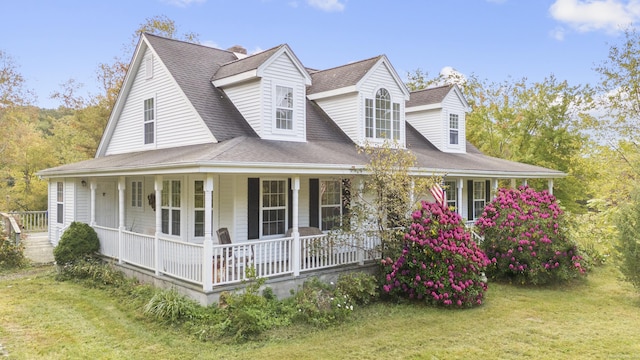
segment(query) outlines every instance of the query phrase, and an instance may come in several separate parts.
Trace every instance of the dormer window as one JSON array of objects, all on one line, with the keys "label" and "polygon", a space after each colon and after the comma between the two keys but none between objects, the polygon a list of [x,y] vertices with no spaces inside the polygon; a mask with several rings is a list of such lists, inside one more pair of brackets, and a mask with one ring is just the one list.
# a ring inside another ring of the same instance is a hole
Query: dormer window
[{"label": "dormer window", "polygon": [[275,125],[276,129],[283,130],[293,130],[293,88],[291,87],[276,85],[276,104]]},{"label": "dormer window", "polygon": [[459,118],[458,114],[450,114],[449,117],[449,144],[452,145],[458,145],[459,143]]},{"label": "dormer window", "polygon": [[400,140],[400,103],[392,103],[390,94],[386,89],[382,88],[377,91],[375,99],[365,99],[365,137],[375,139],[387,139]]}]

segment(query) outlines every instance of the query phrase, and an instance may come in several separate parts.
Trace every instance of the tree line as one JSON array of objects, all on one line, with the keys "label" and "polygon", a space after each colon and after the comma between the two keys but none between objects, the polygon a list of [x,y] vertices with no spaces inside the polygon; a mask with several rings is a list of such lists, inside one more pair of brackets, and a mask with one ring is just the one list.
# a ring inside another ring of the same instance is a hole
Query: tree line
[{"label": "tree line", "polygon": [[[638,119],[640,107],[640,34],[634,29],[628,29],[621,43],[610,46],[609,54],[603,54],[603,62],[593,69],[600,75],[600,82],[595,86],[571,84],[552,75],[539,82],[530,82],[526,78],[491,81],[471,75],[467,78],[457,75],[431,78],[419,69],[408,74],[408,87],[413,90],[436,84],[457,83],[463,91],[473,110],[467,115],[467,139],[487,155],[560,170],[569,175],[555,182],[555,193],[564,208],[575,215],[604,211],[628,202],[640,174]],[[79,86],[72,78],[51,96],[61,102],[57,109],[42,109],[33,105],[33,95],[26,87],[18,66],[10,55],[0,50],[0,206],[4,210],[41,210],[47,207],[47,185],[35,175],[41,169],[86,159],[93,157],[129,65],[121,59],[129,59],[141,33],[148,32],[198,43],[197,33],[179,33],[173,20],[163,16],[148,18],[133,34],[125,52],[110,63],[99,64],[96,81],[100,84],[99,94],[87,97],[78,96]],[[541,189],[545,184],[533,180],[530,185]]]}]

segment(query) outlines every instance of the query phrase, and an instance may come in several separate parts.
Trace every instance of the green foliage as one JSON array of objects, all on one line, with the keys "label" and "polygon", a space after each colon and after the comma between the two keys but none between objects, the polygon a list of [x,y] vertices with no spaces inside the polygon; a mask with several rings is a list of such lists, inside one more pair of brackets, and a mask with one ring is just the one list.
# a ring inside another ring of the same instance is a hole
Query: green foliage
[{"label": "green foliage", "polygon": [[493,264],[488,267],[487,274],[492,277],[512,281],[523,284],[543,285],[564,282],[586,273],[588,268],[576,243],[568,237],[565,217],[554,196],[545,191],[537,192],[532,188],[524,186],[517,189],[500,188],[494,199],[486,206],[482,215],[476,222],[476,226],[485,238],[481,245]]},{"label": "green foliage", "polygon": [[366,305],[375,300],[379,297],[377,277],[363,272],[352,272],[354,273],[340,274],[336,283],[336,291],[341,294],[346,295],[355,303],[361,305]]},{"label": "green foliage", "polygon": [[381,261],[386,275],[383,290],[390,295],[420,300],[430,304],[459,307],[469,307],[481,304],[487,287],[483,272],[490,263],[486,256],[477,246],[466,229],[460,215],[445,206],[434,203],[422,202],[422,208],[412,214],[413,221],[404,237],[404,249],[397,259],[386,258]]},{"label": "green foliage", "polygon": [[[587,150],[588,140],[586,135],[579,130],[583,128],[582,120],[591,106],[592,90],[587,86],[573,86],[550,75],[542,82],[530,83],[525,79],[490,83],[472,77],[464,87],[465,95],[472,108],[472,112],[467,115],[467,139],[487,155],[563,171],[569,175],[565,178],[557,179],[554,184],[554,193],[561,202],[562,206],[573,212],[584,212],[584,203],[588,197],[584,190],[584,183],[595,176],[585,164],[584,154]],[[540,180],[530,181],[530,185],[537,188],[543,188],[547,184]]]},{"label": "green foliage", "polygon": [[616,224],[619,232],[618,241],[616,248],[619,260],[619,268],[624,276],[625,280],[633,284],[636,289],[640,290],[640,192],[636,191],[633,196],[632,201],[628,204],[623,206],[616,220]]},{"label": "green foliage", "polygon": [[58,265],[63,265],[76,262],[91,256],[98,252],[100,247],[99,239],[95,230],[88,225],[80,222],[72,222],[69,227],[62,235],[58,244],[54,249],[54,257]]},{"label": "green foliage", "polygon": [[15,269],[24,267],[28,264],[28,260],[24,257],[24,246],[21,244],[16,245],[15,242],[8,239],[0,233],[0,270]]},{"label": "green foliage", "polygon": [[570,227],[568,236],[576,241],[589,263],[594,266],[599,266],[605,264],[613,253],[614,247],[618,232],[613,219],[617,212],[617,208],[611,207],[607,202],[596,199],[592,199],[587,204],[589,212],[582,214],[567,215],[571,220],[569,223]]},{"label": "green foliage", "polygon": [[197,311],[198,304],[194,301],[180,294],[174,289],[168,290],[161,290],[156,293],[144,307],[144,314],[149,315],[164,322],[174,324],[178,322],[193,318]]},{"label": "green foliage", "polygon": [[304,282],[302,287],[293,297],[293,305],[297,309],[294,316],[295,320],[310,324],[319,327],[325,327],[338,322],[344,321],[350,316],[354,309],[352,299],[346,294],[341,293],[333,284],[328,284],[323,282],[314,276],[313,278]]}]

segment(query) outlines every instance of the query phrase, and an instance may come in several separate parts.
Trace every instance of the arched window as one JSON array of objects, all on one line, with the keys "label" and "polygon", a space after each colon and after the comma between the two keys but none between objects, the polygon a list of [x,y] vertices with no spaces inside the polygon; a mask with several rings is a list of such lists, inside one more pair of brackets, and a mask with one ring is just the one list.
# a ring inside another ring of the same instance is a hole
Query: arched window
[{"label": "arched window", "polygon": [[376,93],[375,99],[365,99],[365,135],[367,138],[384,139],[390,139],[399,140],[400,136],[400,103],[392,103],[390,94],[385,88],[380,88]]}]

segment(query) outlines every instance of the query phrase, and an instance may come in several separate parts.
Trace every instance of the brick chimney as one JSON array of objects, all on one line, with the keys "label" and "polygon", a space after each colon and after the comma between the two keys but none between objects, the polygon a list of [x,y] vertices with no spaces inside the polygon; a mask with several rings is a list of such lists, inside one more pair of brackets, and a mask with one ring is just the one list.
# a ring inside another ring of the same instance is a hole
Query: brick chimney
[{"label": "brick chimney", "polygon": [[247,54],[247,50],[243,47],[239,45],[235,45],[231,47],[226,50],[236,53],[244,54],[245,55]]}]

